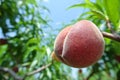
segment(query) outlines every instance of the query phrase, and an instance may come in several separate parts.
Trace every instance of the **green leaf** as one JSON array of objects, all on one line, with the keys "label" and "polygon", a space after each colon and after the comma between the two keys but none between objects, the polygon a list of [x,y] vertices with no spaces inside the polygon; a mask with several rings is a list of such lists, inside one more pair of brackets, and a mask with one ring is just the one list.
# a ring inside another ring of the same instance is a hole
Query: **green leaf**
[{"label": "green leaf", "polygon": [[31,44],[38,44],[38,41],[40,41],[36,38],[31,38],[27,43],[26,45],[29,46]]},{"label": "green leaf", "polygon": [[[81,7],[85,8],[90,9],[90,13],[91,12],[99,18],[102,19],[106,20],[104,19],[106,19],[105,15],[106,16],[104,13],[104,9],[103,11],[102,6],[99,5],[99,4],[91,2],[88,0],[86,0],[86,3],[76,4],[69,7],[66,9],[76,8]],[[84,12],[83,14],[85,14]],[[88,10],[88,12],[89,12],[89,11]]]},{"label": "green leaf", "polygon": [[[92,16],[93,17],[95,17],[90,19],[94,20],[92,19],[96,18],[102,20],[100,19],[105,20],[106,18],[106,16],[102,13],[100,11],[90,10],[92,11],[85,12],[79,16],[78,20],[83,19],[85,16],[85,19],[87,19]],[[87,16],[88,16],[88,17],[87,18]]]},{"label": "green leaf", "polygon": [[22,59],[27,59],[27,58],[33,50],[37,50],[37,47],[35,46],[31,47],[28,47],[26,52],[25,53],[24,58]]},{"label": "green leaf", "polygon": [[99,11],[92,10],[92,13],[98,17],[100,19],[101,19],[105,20],[106,18],[104,14]]},{"label": "green leaf", "polygon": [[89,7],[86,3],[82,3],[80,4],[76,4],[71,6],[67,8],[67,10],[73,8],[77,8],[82,7],[86,8],[84,7]]},{"label": "green leaf", "polygon": [[5,56],[6,52],[7,53],[8,45],[0,45],[0,66],[2,62],[3,63],[4,60],[9,58],[8,55]]},{"label": "green leaf", "polygon": [[119,42],[113,41],[112,46],[113,51],[114,49],[115,54],[120,54],[120,43]]},{"label": "green leaf", "polygon": [[24,0],[23,2],[27,4],[29,3],[36,4],[36,1],[34,0]]},{"label": "green leaf", "polygon": [[6,51],[8,46],[9,45],[3,45],[1,46],[0,47],[0,59]]},{"label": "green leaf", "polygon": [[120,19],[120,0],[104,0],[105,10],[106,8],[107,14],[110,20],[114,25],[115,26],[117,27],[119,24],[118,23]]},{"label": "green leaf", "polygon": [[97,10],[103,12],[104,12],[102,7],[101,4],[95,3],[89,0],[85,0],[86,4],[88,4],[90,9],[93,10]]},{"label": "green leaf", "polygon": [[37,60],[33,60],[33,61],[30,66],[29,71],[30,71],[37,65],[38,61]]},{"label": "green leaf", "polygon": [[[93,10],[98,10],[98,5],[94,3],[90,2],[92,3],[82,3],[73,5],[67,8],[67,10],[73,8],[81,8],[79,7],[83,8],[87,8]],[[96,5],[97,5],[97,6],[96,7]]]}]

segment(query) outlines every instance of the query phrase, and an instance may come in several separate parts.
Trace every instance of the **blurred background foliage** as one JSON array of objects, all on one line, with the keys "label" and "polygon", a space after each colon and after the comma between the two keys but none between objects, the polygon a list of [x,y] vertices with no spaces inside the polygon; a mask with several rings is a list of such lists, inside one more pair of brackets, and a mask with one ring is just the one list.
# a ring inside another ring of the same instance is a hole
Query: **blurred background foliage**
[{"label": "blurred background foliage", "polygon": [[[57,34],[55,32],[53,28],[49,23],[53,21],[48,16],[50,13],[49,9],[42,4],[43,0],[0,0],[0,28],[4,37],[5,38],[0,38],[0,66],[9,68],[18,74],[18,75],[23,76],[28,72],[30,72],[43,66],[44,65],[51,63],[52,60],[50,56],[53,49],[54,40]],[[89,67],[82,69],[75,69],[58,62],[54,62],[50,67],[34,75],[27,77],[26,80],[120,80],[120,42],[114,41],[110,39],[106,38],[105,39],[105,49],[104,54],[100,60],[95,64]],[[72,24],[80,20],[85,19],[92,21],[98,26],[100,30],[114,34],[115,33],[119,35],[120,33],[120,1],[118,0],[96,0],[92,1],[88,0],[85,0],[84,2],[72,5],[67,9],[80,8],[84,8],[85,10],[78,18],[70,22]],[[0,71],[0,80],[14,80],[12,76],[7,73],[5,73]],[[109,22],[112,27],[113,28],[109,29],[107,24],[108,24]],[[68,25],[67,22],[66,25]]]}]

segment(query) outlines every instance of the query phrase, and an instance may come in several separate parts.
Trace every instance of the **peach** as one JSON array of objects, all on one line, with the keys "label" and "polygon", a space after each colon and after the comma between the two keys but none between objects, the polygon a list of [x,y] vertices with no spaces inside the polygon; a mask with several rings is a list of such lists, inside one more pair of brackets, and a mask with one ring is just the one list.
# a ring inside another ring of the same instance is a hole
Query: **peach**
[{"label": "peach", "polygon": [[101,33],[95,24],[90,21],[86,20],[82,20],[73,25],[69,27],[64,28],[58,35],[55,41],[54,46],[54,51],[57,56],[61,61],[62,62],[68,65],[73,67],[80,68],[87,67],[97,62],[101,57],[103,53],[104,49],[104,41],[103,37]]},{"label": "peach", "polygon": [[[71,28],[71,26],[69,26],[67,27],[61,31],[58,35],[58,36],[55,41],[54,49],[55,51],[53,52],[57,55],[56,56],[59,60],[60,61],[66,64],[67,64],[63,59],[61,56],[62,55],[63,45],[64,40],[67,34]],[[57,45],[56,46],[56,44],[57,44]]]}]

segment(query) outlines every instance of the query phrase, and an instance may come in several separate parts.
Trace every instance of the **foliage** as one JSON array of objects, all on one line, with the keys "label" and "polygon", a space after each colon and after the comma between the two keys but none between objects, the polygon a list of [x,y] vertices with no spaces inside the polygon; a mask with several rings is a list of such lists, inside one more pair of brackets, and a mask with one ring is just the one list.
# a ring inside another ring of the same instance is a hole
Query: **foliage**
[{"label": "foliage", "polygon": [[[1,40],[0,43],[0,66],[9,68],[14,71],[19,75],[22,76],[26,76],[24,75],[28,72],[30,72],[51,62],[51,60],[50,55],[53,48],[53,43],[55,36],[55,35],[49,32],[50,31],[52,31],[52,29],[50,25],[49,24],[50,20],[47,15],[48,13],[49,15],[49,10],[41,3],[44,1],[40,0],[4,0],[0,1],[0,28],[2,31],[3,36],[4,34],[4,39],[1,38],[2,41],[7,40],[7,42],[3,44]],[[69,69],[65,70],[59,68],[63,66],[61,66],[60,63],[57,63],[50,66],[50,67],[40,73],[39,73],[26,78],[28,79],[25,80],[51,80],[62,79],[64,75],[64,80],[68,79],[69,76],[67,75],[66,77],[66,71],[67,73]],[[0,71],[0,80],[6,79],[13,80],[13,76],[7,73],[4,73]],[[65,71],[65,73],[61,73],[64,71]],[[50,30],[49,31],[45,31],[48,30]]]},{"label": "foliage", "polygon": [[[106,0],[94,0],[96,1],[85,0],[85,2],[77,4],[75,4],[69,7],[68,9],[75,8],[82,8],[86,9],[85,12],[82,13],[76,21],[83,19],[87,19],[93,21],[99,28],[102,32],[105,31],[103,32],[108,32],[114,35],[120,36],[119,34],[120,32],[120,1],[118,0],[108,0],[110,1]],[[119,75],[120,69],[120,62],[116,59],[117,58],[115,57],[120,55],[120,51],[119,46],[120,48],[120,42],[115,41],[111,39],[105,38],[105,50],[102,58],[94,65],[89,68],[88,67],[88,71],[90,71],[89,75],[87,79],[92,80],[117,80],[115,79],[119,80],[119,76],[116,75]],[[87,73],[83,73],[84,76]],[[119,58],[120,60],[120,57]]]},{"label": "foliage", "polygon": [[[14,71],[17,75],[24,77],[26,74],[31,72],[42,67],[43,66],[48,64],[52,62],[52,60],[50,56],[53,49],[53,44],[56,34],[52,33],[53,29],[54,28],[49,25],[50,20],[51,21],[47,15],[50,13],[49,9],[44,6],[42,0],[0,0],[0,28],[2,31],[3,36],[4,34],[4,39],[0,37],[0,69],[1,71],[1,67],[9,68],[9,69]],[[80,69],[80,70],[77,69],[78,73],[77,73],[71,68],[65,65],[58,62],[55,62],[50,66],[44,70],[35,74],[31,75],[28,77],[26,77],[26,80],[85,80],[83,79],[90,80],[119,80],[120,70],[120,42],[118,42],[114,40],[106,38],[104,38],[105,40],[105,50],[103,55],[101,59],[95,64],[91,66],[84,69]],[[78,18],[78,19],[73,20],[76,21],[84,19],[85,19],[93,21],[99,28],[102,32],[107,32],[112,34],[115,36],[120,36],[120,1],[118,0],[96,0],[92,1],[88,0],[84,0],[86,1],[84,2],[70,6],[68,9],[75,8],[84,8],[85,10]],[[13,75],[12,77],[9,73],[1,72],[0,70],[0,80],[14,80]],[[71,75],[74,73],[76,75]]]}]

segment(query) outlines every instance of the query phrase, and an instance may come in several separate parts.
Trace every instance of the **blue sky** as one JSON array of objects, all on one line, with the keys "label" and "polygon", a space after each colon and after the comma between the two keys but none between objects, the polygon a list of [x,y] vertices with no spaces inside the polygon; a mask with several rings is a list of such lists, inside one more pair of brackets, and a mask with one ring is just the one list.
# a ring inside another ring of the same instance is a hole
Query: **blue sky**
[{"label": "blue sky", "polygon": [[50,10],[50,14],[49,17],[53,20],[52,25],[54,25],[56,27],[62,27],[60,26],[62,23],[66,23],[66,24],[70,23],[70,21],[77,18],[84,10],[79,8],[69,9],[71,10],[65,10],[71,5],[76,4],[84,1],[82,0],[44,0],[45,2],[45,6]]},{"label": "blue sky", "polygon": [[81,10],[76,8],[76,9],[67,10],[65,9],[71,5],[78,3],[79,3],[84,0],[48,0],[48,3],[47,1],[45,5],[50,9],[51,13],[51,18],[55,21],[60,22],[64,21],[62,22],[66,22],[69,21],[78,17],[78,15],[83,11]]}]

